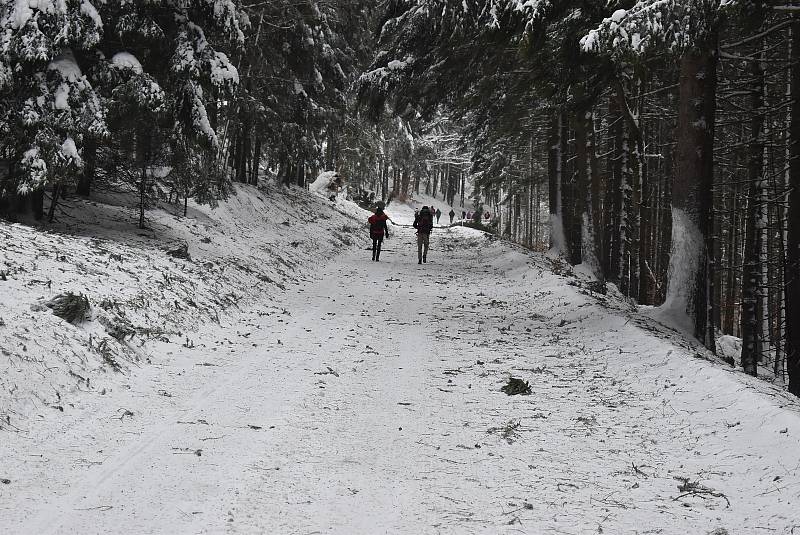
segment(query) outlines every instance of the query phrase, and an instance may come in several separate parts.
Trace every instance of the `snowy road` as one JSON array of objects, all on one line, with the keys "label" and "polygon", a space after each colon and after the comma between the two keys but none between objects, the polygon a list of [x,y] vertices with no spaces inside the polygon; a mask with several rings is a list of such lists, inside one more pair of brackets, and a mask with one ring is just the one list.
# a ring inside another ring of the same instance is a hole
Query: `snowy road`
[{"label": "snowy road", "polygon": [[[161,358],[137,371],[125,389],[83,399],[64,413],[44,413],[39,435],[10,435],[0,447],[0,475],[13,483],[0,486],[1,531],[12,533],[266,533],[274,534],[603,533],[732,534],[800,532],[800,419],[796,405],[776,391],[707,361],[639,325],[637,321],[549,272],[543,259],[518,252],[469,230],[438,231],[432,239],[431,264],[416,265],[412,231],[404,228],[387,243],[382,263],[370,263],[368,251],[348,252],[321,269],[318,283],[288,290],[285,301],[242,313],[236,324],[218,326],[181,347],[173,343],[154,346]],[[499,391],[511,374],[531,382],[532,395],[510,397]]]}]

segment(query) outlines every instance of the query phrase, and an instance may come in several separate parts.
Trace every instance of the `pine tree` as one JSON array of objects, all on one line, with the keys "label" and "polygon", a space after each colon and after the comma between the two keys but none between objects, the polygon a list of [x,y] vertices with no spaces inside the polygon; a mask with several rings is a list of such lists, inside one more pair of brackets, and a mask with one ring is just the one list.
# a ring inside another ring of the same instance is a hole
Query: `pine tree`
[{"label": "pine tree", "polygon": [[[95,89],[83,72],[79,63],[79,56],[97,45],[102,35],[102,22],[91,2],[63,2],[27,0],[4,4],[0,9],[0,97],[4,102],[0,118],[4,128],[0,149],[12,162],[12,174],[2,186],[1,195],[27,195],[36,193],[40,203],[44,188],[52,187],[51,215],[55,207],[60,185],[72,182],[82,166],[81,149],[86,134],[100,136],[105,134],[105,114]],[[42,212],[40,204],[34,211],[40,216]]]}]

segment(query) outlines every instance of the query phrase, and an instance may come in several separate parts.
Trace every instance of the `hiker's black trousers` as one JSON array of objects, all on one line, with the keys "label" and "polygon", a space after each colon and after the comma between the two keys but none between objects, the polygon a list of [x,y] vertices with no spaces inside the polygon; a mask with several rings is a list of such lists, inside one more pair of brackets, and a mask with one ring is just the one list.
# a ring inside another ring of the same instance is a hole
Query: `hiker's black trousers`
[{"label": "hiker's black trousers", "polygon": [[382,237],[378,238],[373,237],[372,256],[372,261],[378,261],[380,255],[383,238]]}]

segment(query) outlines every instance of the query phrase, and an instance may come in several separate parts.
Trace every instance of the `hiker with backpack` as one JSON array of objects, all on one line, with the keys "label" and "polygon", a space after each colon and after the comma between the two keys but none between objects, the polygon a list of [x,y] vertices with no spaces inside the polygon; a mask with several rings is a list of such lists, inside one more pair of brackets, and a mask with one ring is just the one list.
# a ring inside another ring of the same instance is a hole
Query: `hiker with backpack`
[{"label": "hiker with backpack", "polygon": [[442,214],[441,210],[437,208],[435,212],[436,220],[437,225],[439,222],[439,220]]},{"label": "hiker with backpack", "polygon": [[423,206],[414,221],[413,226],[417,231],[418,259],[418,264],[427,263],[427,255],[429,247],[429,239],[433,226],[433,215],[427,206]]},{"label": "hiker with backpack", "polygon": [[372,249],[372,261],[379,261],[382,242],[384,238],[389,238],[388,226],[387,222],[391,219],[384,213],[383,209],[379,206],[373,215],[369,217],[368,221],[370,228],[370,236],[373,242]]},{"label": "hiker with backpack", "polygon": [[451,210],[448,215],[449,215],[450,220],[450,224],[452,225],[454,220],[455,212],[452,208]]}]

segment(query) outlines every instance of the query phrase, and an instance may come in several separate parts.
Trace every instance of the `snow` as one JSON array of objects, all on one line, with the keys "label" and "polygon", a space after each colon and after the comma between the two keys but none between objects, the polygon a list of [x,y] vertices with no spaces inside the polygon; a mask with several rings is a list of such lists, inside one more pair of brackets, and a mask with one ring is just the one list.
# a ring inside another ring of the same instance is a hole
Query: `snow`
[{"label": "snow", "polygon": [[94,24],[97,28],[103,28],[103,22],[99,14],[94,6],[90,1],[86,0],[82,0],[80,7],[80,12],[92,20]]},{"label": "snow", "polygon": [[685,211],[673,207],[672,214],[672,248],[670,256],[667,292],[665,302],[655,313],[655,317],[687,334],[693,333],[694,325],[687,311],[700,265],[703,248],[703,239],[700,230]]},{"label": "snow", "polygon": [[83,162],[82,161],[77,149],[74,139],[71,137],[66,137],[61,147],[61,152],[67,159],[71,159],[74,164],[79,165]]},{"label": "snow", "polygon": [[59,110],[70,110],[69,98],[71,90],[71,85],[82,86],[84,78],[80,68],[71,50],[66,50],[47,65],[47,69],[51,71],[55,71],[59,73],[63,82],[58,85],[54,93],[54,107]]},{"label": "snow", "polygon": [[61,110],[67,110],[70,108],[68,99],[70,92],[70,88],[68,84],[62,82],[56,89],[54,93],[54,108]]},{"label": "snow", "polygon": [[338,174],[334,171],[323,171],[318,176],[308,187],[309,191],[327,197],[328,188]]},{"label": "snow", "polygon": [[216,52],[211,63],[211,68],[210,77],[215,86],[223,86],[227,84],[239,85],[239,75],[237,69],[230,61],[226,54],[220,52]]},{"label": "snow", "polygon": [[218,140],[217,135],[210,122],[203,98],[203,89],[200,84],[193,81],[188,81],[184,84],[187,99],[191,106],[191,115],[193,126],[215,146],[218,144]]},{"label": "snow", "polygon": [[721,335],[716,338],[716,344],[717,354],[724,359],[729,359],[737,364],[741,362],[742,342],[741,338],[736,337],[729,335]]},{"label": "snow", "polygon": [[551,242],[551,247],[550,251],[553,255],[566,257],[568,253],[566,244],[566,240],[563,225],[563,220],[561,216],[557,214],[550,214],[550,226],[551,230],[550,234]]},{"label": "snow", "polygon": [[[627,302],[591,292],[582,278],[554,273],[551,260],[465,227],[435,230],[428,265],[416,265],[414,230],[396,224],[379,263],[370,263],[364,242],[366,213],[346,203],[331,204],[300,190],[264,192],[241,186],[237,195],[214,211],[194,206],[187,220],[163,211],[152,212],[154,231],[142,237],[131,231],[124,207],[79,201],[67,208],[84,220],[67,220],[56,234],[0,222],[3,262],[13,268],[2,289],[11,306],[2,310],[0,377],[0,412],[12,405],[10,424],[0,418],[0,479],[0,515],[5,533],[548,533],[791,533],[800,501],[800,404],[779,389],[734,371],[691,342],[631,309]],[[115,302],[94,312],[107,320],[127,318],[139,333],[124,343],[106,342],[123,372],[111,371],[98,347],[108,336],[99,318],[75,327],[29,305],[63,290],[86,291],[93,303]],[[532,395],[508,397],[499,390],[511,375],[530,382]],[[192,261],[168,258],[163,252],[176,242],[188,242]],[[393,202],[386,211],[404,222],[414,206]],[[700,495],[679,491],[680,477],[700,484]],[[81,236],[99,223],[105,234],[100,239]]]},{"label": "snow", "polygon": [[48,65],[48,70],[57,70],[65,81],[75,82],[81,79],[83,75],[79,66],[71,50],[67,50],[51,62]]},{"label": "snow", "polygon": [[592,224],[587,213],[584,213],[582,217],[582,224],[581,229],[582,235],[581,246],[582,250],[581,252],[583,261],[581,267],[594,278],[598,280],[602,279],[602,272],[599,261],[596,254],[595,236]]},{"label": "snow", "polygon": [[116,66],[123,69],[129,69],[138,74],[143,73],[143,69],[141,64],[137,58],[129,52],[123,51],[115,54],[111,59],[111,63]]},{"label": "snow", "polygon": [[16,30],[25,26],[34,16],[34,9],[44,13],[55,13],[59,12],[63,13],[67,10],[63,0],[15,0],[13,8],[13,22],[12,27]]},{"label": "snow", "polygon": [[387,67],[390,71],[401,70],[405,68],[407,64],[403,61],[395,60],[393,60],[388,63]]},{"label": "snow", "polygon": [[22,162],[22,167],[28,169],[32,176],[32,180],[19,182],[18,193],[25,195],[33,191],[46,181],[47,175],[48,165],[42,157],[41,152],[37,145],[28,149],[23,153]]}]

